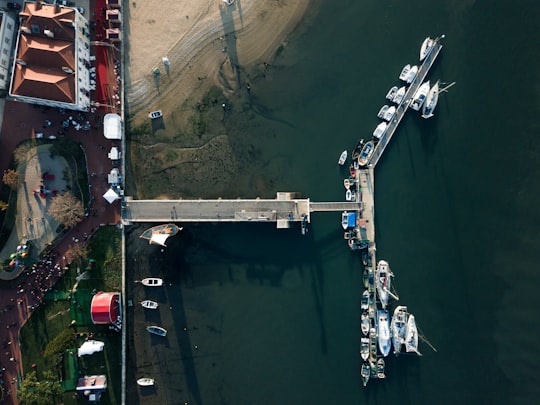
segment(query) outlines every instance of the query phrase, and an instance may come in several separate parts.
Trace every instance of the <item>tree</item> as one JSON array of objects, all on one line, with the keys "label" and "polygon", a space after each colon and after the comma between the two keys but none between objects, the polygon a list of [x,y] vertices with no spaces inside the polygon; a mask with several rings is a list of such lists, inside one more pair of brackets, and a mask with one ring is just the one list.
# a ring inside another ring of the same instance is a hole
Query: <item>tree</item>
[{"label": "tree", "polygon": [[3,176],[2,180],[4,184],[8,185],[12,190],[16,190],[19,182],[19,172],[16,172],[18,171],[11,169],[7,169],[9,170],[5,170]]},{"label": "tree", "polygon": [[84,216],[84,212],[82,202],[75,197],[71,192],[66,192],[65,194],[56,196],[52,198],[48,211],[51,216],[66,227],[70,228],[83,220]]},{"label": "tree", "polygon": [[43,353],[44,356],[46,357],[50,356],[54,354],[58,354],[62,353],[66,350],[76,345],[76,340],[74,336],[74,332],[70,329],[65,329],[52,340],[48,343]]},{"label": "tree", "polygon": [[89,255],[88,248],[88,244],[80,242],[82,243],[77,243],[69,246],[69,250],[67,252],[67,256],[71,262],[75,262],[79,266],[82,264],[83,260],[87,260]]},{"label": "tree", "polygon": [[6,211],[8,209],[9,205],[9,204],[3,201],[0,201],[0,211]]},{"label": "tree", "polygon": [[48,405],[56,403],[56,399],[61,395],[61,385],[51,370],[46,370],[41,380],[39,380],[35,371],[30,371],[25,377],[20,387],[17,391],[17,398],[22,405]]},{"label": "tree", "polygon": [[16,163],[22,163],[26,161],[29,153],[34,147],[31,143],[22,143],[15,149],[14,154],[14,159]]}]

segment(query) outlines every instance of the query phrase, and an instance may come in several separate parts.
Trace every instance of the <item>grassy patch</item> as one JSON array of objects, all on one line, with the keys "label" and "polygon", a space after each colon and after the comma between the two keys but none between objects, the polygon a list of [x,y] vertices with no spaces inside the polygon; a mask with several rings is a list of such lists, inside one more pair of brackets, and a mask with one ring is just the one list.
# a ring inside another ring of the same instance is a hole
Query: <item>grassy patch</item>
[{"label": "grassy patch", "polygon": [[[106,325],[72,325],[72,312],[77,310],[90,311],[89,307],[78,308],[72,304],[72,298],[63,293],[66,299],[60,294],[56,294],[59,298],[46,301],[37,309],[22,329],[20,338],[24,370],[31,370],[34,363],[39,377],[44,370],[53,370],[60,379],[69,379],[69,374],[67,364],[69,355],[62,353],[45,357],[43,353],[48,344],[57,336],[67,330],[71,331],[76,341],[75,348],[79,348],[90,333],[94,339],[105,342],[105,351],[88,356],[78,358],[79,375],[106,374],[108,381],[108,391],[103,395],[101,403],[115,405],[121,402],[121,334],[111,331]],[[121,286],[121,266],[120,233],[115,227],[103,227],[97,231],[90,241],[90,257],[97,261],[90,271],[90,277],[79,283],[78,290],[86,289],[100,291],[119,291]],[[78,269],[73,265],[53,289],[57,291],[71,291],[76,282],[76,276],[85,269]],[[64,404],[77,404],[77,399],[73,398],[73,392],[66,392],[64,396]]]}]

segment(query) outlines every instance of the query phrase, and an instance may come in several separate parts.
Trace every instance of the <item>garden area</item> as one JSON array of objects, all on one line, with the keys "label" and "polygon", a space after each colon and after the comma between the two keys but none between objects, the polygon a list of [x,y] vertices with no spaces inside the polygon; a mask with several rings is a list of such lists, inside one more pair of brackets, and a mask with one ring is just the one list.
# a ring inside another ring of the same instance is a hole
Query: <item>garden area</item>
[{"label": "garden area", "polygon": [[[24,395],[26,382],[30,385],[27,391],[32,391],[32,383],[46,384],[51,380],[61,381],[60,387],[51,386],[51,390],[59,388],[63,392],[55,403],[70,405],[88,403],[88,398],[76,393],[75,388],[78,378],[87,375],[107,375],[107,391],[102,395],[100,403],[113,405],[121,403],[121,334],[105,325],[94,325],[91,320],[90,305],[93,295],[100,291],[109,292],[121,291],[122,280],[121,265],[121,233],[116,227],[101,227],[88,242],[88,259],[81,258],[72,262],[62,279],[46,295],[42,305],[34,312],[29,320],[21,330],[20,338],[25,374],[25,380],[19,390],[19,395]],[[104,350],[93,354],[77,357],[77,350],[86,340],[95,340],[104,342]]]}]

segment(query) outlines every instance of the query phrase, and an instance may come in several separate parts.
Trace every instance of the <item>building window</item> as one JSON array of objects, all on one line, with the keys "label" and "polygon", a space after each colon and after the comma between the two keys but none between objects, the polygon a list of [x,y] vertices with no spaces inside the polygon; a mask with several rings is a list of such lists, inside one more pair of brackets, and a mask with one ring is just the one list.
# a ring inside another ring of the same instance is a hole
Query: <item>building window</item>
[{"label": "building window", "polygon": [[11,23],[7,23],[7,29],[10,30],[12,29],[12,24]]},{"label": "building window", "polygon": [[41,33],[40,32],[40,28],[38,24],[31,24],[31,29],[32,33],[37,34]]},{"label": "building window", "polygon": [[4,74],[0,74],[0,80],[5,80],[5,75]]},{"label": "building window", "polygon": [[7,62],[5,61],[7,60],[3,59],[1,61],[1,65],[4,65],[5,66]]},{"label": "building window", "polygon": [[9,38],[5,38],[5,42],[6,44],[10,44],[10,39]]},{"label": "building window", "polygon": [[9,54],[9,50],[7,49],[3,49],[3,54],[8,55]]}]

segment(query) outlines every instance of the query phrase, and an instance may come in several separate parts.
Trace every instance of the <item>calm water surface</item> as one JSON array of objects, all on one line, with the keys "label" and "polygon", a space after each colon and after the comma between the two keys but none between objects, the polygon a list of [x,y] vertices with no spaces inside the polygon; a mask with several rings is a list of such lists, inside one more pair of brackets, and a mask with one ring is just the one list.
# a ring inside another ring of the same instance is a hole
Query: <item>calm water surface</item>
[{"label": "calm water surface", "polygon": [[540,320],[536,310],[539,275],[539,135],[540,53],[539,40],[540,2],[534,1],[415,0],[411,1],[337,0],[323,3],[308,27],[290,42],[264,79],[253,86],[254,103],[265,109],[264,132],[273,136],[254,136],[253,144],[277,191],[300,191],[315,201],[344,200],[343,171],[335,164],[342,149],[351,149],[359,137],[369,138],[378,121],[376,114],[404,64],[417,62],[420,43],[425,37],[446,34],[443,51],[428,78],[458,83],[440,98],[435,117],[427,121],[409,111],[376,170],[376,225],[378,257],[390,261],[402,304],[415,314],[418,324],[437,352],[422,344],[423,358],[387,358],[387,381],[371,381],[365,390],[359,377],[359,304],[362,287],[359,257],[349,252],[343,241],[339,213],[315,214],[307,238],[297,230],[283,231],[264,224],[187,226],[181,259],[171,248],[166,255],[183,270],[183,296],[187,322],[198,326],[190,341],[199,346],[192,383],[203,403],[267,404],[446,403],[530,403],[539,397],[540,347],[537,343]]}]

